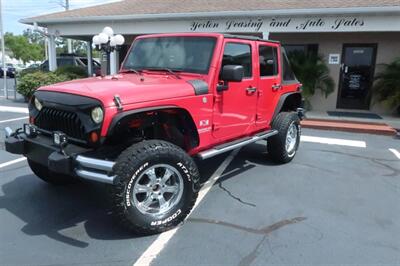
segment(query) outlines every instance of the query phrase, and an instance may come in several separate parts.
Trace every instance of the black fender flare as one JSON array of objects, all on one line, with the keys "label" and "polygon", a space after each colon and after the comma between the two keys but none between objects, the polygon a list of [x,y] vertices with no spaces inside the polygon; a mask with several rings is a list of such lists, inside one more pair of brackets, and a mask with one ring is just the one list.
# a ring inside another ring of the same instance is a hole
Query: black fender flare
[{"label": "black fender flare", "polygon": [[171,105],[166,105],[164,106],[158,106],[142,108],[121,112],[115,115],[112,120],[108,128],[107,132],[107,136],[111,136],[114,132],[115,129],[122,120],[127,117],[132,115],[141,113],[145,112],[149,112],[153,111],[171,109],[179,109],[179,107]]},{"label": "black fender flare", "polygon": [[191,125],[189,125],[193,130],[197,131],[193,133],[197,133],[196,142],[199,142],[199,138],[197,128],[192,116],[189,111],[188,111],[184,108],[178,106],[172,105],[163,105],[161,106],[157,106],[142,108],[121,112],[115,115],[112,120],[108,128],[107,133],[107,137],[109,137],[113,135],[116,128],[117,128],[121,121],[130,116],[146,112],[158,111],[169,110],[173,109],[180,110],[186,113],[187,116],[190,121]]},{"label": "black fender flare", "polygon": [[[286,93],[281,95],[279,100],[277,104],[271,121],[273,121],[276,117],[281,111],[287,99],[291,96],[298,95],[297,97],[299,97],[300,101],[299,107],[298,105],[297,108],[302,108],[303,106],[303,98],[301,92],[297,91],[298,92],[292,92]],[[294,111],[296,111],[295,109]]]}]

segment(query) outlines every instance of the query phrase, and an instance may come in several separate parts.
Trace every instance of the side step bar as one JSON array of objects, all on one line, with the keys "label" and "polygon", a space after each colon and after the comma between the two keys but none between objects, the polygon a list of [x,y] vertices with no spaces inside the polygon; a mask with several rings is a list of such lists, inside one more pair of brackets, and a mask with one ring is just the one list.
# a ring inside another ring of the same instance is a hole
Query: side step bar
[{"label": "side step bar", "polygon": [[271,130],[269,131],[263,132],[258,134],[251,137],[247,137],[240,140],[233,141],[220,146],[218,146],[209,150],[203,151],[198,154],[199,157],[204,160],[229,151],[239,148],[258,141],[264,139],[266,139],[279,133],[278,132],[277,130]]}]

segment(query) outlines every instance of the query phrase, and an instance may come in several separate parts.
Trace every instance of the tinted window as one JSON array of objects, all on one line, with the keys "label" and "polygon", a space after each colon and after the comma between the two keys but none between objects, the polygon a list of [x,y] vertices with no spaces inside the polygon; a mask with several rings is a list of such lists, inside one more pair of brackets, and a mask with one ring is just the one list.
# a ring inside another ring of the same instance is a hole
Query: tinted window
[{"label": "tinted window", "polygon": [[213,53],[216,41],[216,39],[211,37],[159,37],[155,38],[147,38],[136,40],[123,68],[127,69],[131,68],[136,69],[163,69],[167,68],[178,71],[189,72],[204,74],[208,73],[209,68]]},{"label": "tinted window", "polygon": [[296,80],[296,78],[292,70],[287,56],[285,52],[282,52],[282,65],[283,77],[282,77],[284,81],[292,81]]},{"label": "tinted window", "polygon": [[252,65],[251,50],[251,46],[246,44],[232,43],[227,43],[225,47],[222,64],[222,66],[229,65],[242,65],[244,69],[244,77],[251,77],[252,75]]},{"label": "tinted window", "polygon": [[[87,65],[88,60],[85,58],[80,58],[80,60],[86,67]],[[93,64],[95,67],[99,67],[100,65],[96,60],[92,60]]]},{"label": "tinted window", "polygon": [[75,65],[74,63],[74,59],[72,58],[58,58],[57,61],[57,66],[62,67],[62,66],[66,66]]},{"label": "tinted window", "polygon": [[260,71],[260,76],[264,77],[267,76],[274,76],[278,74],[278,65],[277,48],[272,47],[268,46],[259,46],[259,51]]}]

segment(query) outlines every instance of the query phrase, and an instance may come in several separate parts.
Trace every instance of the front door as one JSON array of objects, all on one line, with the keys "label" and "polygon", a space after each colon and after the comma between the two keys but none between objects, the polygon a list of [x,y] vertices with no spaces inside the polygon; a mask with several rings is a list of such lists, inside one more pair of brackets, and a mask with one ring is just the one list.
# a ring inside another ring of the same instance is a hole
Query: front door
[{"label": "front door", "polygon": [[257,91],[258,79],[256,76],[256,69],[254,69],[255,55],[255,42],[244,40],[234,40],[225,39],[223,58],[221,60],[221,70],[224,65],[242,65],[244,69],[244,79],[240,82],[229,82],[227,91],[217,93],[214,109],[213,122],[213,136],[221,140],[229,139],[233,137],[237,137],[239,131],[243,135],[254,129],[255,125],[257,98]]},{"label": "front door", "polygon": [[343,51],[341,68],[340,85],[337,106],[338,108],[353,109],[369,109],[370,101],[370,91],[373,81],[377,44],[344,44]]}]

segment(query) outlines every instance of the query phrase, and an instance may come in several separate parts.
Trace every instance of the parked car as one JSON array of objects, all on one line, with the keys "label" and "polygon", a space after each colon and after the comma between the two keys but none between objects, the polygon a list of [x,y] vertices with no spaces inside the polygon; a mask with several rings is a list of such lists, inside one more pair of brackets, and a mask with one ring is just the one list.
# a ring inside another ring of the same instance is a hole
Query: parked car
[{"label": "parked car", "polygon": [[300,143],[300,121],[303,116],[301,86],[292,72],[286,55],[280,43],[247,36],[236,36],[211,33],[186,33],[149,35],[136,38],[119,74],[113,77],[93,78],[68,82],[47,86],[36,91],[29,104],[30,123],[15,132],[6,127],[5,148],[9,152],[26,156],[30,167],[35,174],[44,181],[55,184],[65,184],[80,178],[110,184],[114,204],[113,211],[124,226],[133,231],[143,234],[151,234],[165,231],[181,223],[193,208],[200,188],[200,177],[194,158],[204,160],[260,140],[269,140],[265,147],[271,159],[278,163],[289,163],[295,156]]},{"label": "parked car", "polygon": [[[16,72],[17,74],[16,69],[13,64],[9,63],[7,63],[6,66],[6,76],[10,78],[15,78]],[[3,78],[4,76],[4,72],[2,64],[0,67],[0,78]]]},{"label": "parked car", "polygon": [[[87,58],[78,56],[73,54],[61,54],[57,59],[57,65],[58,67],[69,66],[76,66],[81,67],[86,70],[87,70],[87,65],[88,61]],[[101,75],[101,67],[100,63],[95,60],[93,60],[93,73],[97,76]],[[43,71],[49,71],[49,62],[50,61],[46,60],[40,65],[39,69]]]}]

